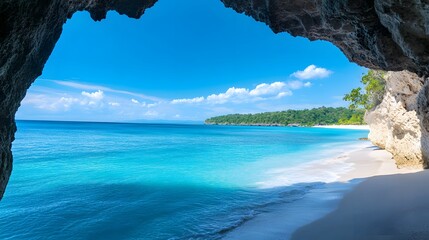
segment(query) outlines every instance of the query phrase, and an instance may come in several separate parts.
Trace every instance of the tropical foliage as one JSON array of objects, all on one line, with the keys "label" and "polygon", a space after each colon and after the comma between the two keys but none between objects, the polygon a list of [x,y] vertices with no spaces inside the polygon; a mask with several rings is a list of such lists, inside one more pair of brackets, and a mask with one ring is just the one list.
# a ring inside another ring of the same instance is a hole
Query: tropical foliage
[{"label": "tropical foliage", "polygon": [[363,109],[370,110],[377,106],[377,105],[381,103],[383,97],[385,92],[385,78],[384,80],[385,73],[384,71],[374,70],[369,70],[367,74],[362,77],[361,81],[364,86],[364,90],[360,87],[352,89],[350,93],[345,95],[343,99],[350,102],[349,109],[357,109],[361,108]]},{"label": "tropical foliage", "polygon": [[327,107],[320,107],[320,108],[297,110],[290,110],[278,112],[269,112],[253,114],[232,114],[210,118],[205,121],[206,124],[235,125],[295,125],[295,124],[303,126],[339,124],[364,124],[363,120],[364,110],[358,109],[349,109],[342,107],[337,108]]}]

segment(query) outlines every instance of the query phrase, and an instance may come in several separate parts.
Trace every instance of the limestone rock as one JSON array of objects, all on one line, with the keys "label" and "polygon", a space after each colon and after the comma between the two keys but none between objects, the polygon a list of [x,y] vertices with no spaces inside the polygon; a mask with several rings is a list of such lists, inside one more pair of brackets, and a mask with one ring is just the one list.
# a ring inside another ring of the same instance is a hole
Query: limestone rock
[{"label": "limestone rock", "polygon": [[392,153],[397,163],[398,167],[408,167],[415,168],[428,167],[428,161],[427,156],[429,149],[426,141],[429,137],[428,132],[423,129],[421,102],[424,101],[421,96],[424,95],[423,87],[425,79],[407,71],[399,72],[388,72],[386,76],[386,93],[381,103],[374,109],[366,114],[365,119],[370,127],[369,139],[376,145],[381,147]]}]

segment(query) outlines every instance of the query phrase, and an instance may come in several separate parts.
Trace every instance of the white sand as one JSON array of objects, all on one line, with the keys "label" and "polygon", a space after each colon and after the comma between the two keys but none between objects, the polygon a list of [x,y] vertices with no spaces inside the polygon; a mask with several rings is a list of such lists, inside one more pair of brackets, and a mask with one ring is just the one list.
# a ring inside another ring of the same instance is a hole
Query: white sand
[{"label": "white sand", "polygon": [[[327,184],[324,188],[312,190],[302,199],[298,201],[277,206],[272,209],[257,216],[231,232],[224,239],[245,239],[249,240],[254,239],[289,239],[298,228],[302,227],[295,237],[299,239],[355,239],[346,234],[349,238],[336,238],[332,234],[325,238],[319,236],[325,230],[313,226],[310,223],[318,219],[323,222],[322,217],[335,210],[344,195],[363,180],[351,181],[354,179],[363,179],[374,176],[387,175],[399,176],[418,171],[419,170],[399,169],[398,170],[390,153],[373,146],[368,145],[362,149],[349,153],[345,156],[339,156],[332,161],[315,162],[312,168],[307,167],[298,169],[301,171],[308,171],[309,175],[316,174],[324,175],[339,164],[345,164],[352,166],[338,175],[336,182]],[[336,226],[328,223],[323,226],[331,227],[328,231],[335,232]],[[348,229],[351,231],[361,231],[358,229]],[[353,218],[348,220],[353,222]]]},{"label": "white sand", "polygon": [[386,175],[401,174],[412,173],[417,172],[423,169],[398,169],[395,162],[390,153],[377,147],[373,146],[366,149],[352,153],[349,156],[345,162],[351,163],[354,165],[352,170],[342,175],[337,181],[343,182],[353,180],[351,179],[366,178],[376,176]]},{"label": "white sand", "polygon": [[338,240],[342,239],[353,240],[425,240],[429,239],[429,207],[428,203],[429,195],[429,189],[427,185],[429,181],[429,171],[422,171],[416,173],[391,175],[387,176],[379,176],[368,179],[360,184],[343,198],[337,209],[324,217],[295,231],[292,240],[306,240],[310,239],[327,240]]},{"label": "white sand", "polygon": [[362,130],[369,130],[369,126],[367,125],[317,125],[312,127],[319,128],[324,128],[341,129],[345,129]]}]

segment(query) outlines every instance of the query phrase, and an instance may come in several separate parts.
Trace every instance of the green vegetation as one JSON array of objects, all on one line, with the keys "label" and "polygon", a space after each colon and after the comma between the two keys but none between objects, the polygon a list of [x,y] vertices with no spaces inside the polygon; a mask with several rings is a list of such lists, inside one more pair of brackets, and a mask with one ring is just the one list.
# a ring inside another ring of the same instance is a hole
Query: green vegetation
[{"label": "green vegetation", "polygon": [[340,125],[359,125],[364,124],[364,115],[366,110],[371,110],[381,103],[383,97],[385,92],[385,81],[384,77],[386,72],[377,70],[369,70],[367,74],[362,77],[361,82],[364,86],[363,89],[360,87],[352,89],[350,93],[345,95],[343,99],[350,102],[349,109],[343,107],[335,108],[322,107],[318,108],[301,110],[290,110],[278,112],[270,112],[254,114],[232,114],[210,118],[205,121],[206,124],[235,125],[277,125],[284,126],[291,125],[293,126],[298,125],[302,126],[325,125],[337,124]]},{"label": "green vegetation", "polygon": [[385,72],[377,70],[369,70],[367,74],[362,77],[361,81],[364,86],[364,90],[360,87],[352,89],[350,93],[345,95],[343,99],[350,102],[349,109],[361,109],[370,110],[377,106],[377,105],[381,103],[383,97],[385,92],[385,79],[384,81]]},{"label": "green vegetation", "polygon": [[363,120],[364,110],[358,109],[349,109],[342,107],[337,108],[327,107],[321,107],[319,108],[300,110],[290,110],[278,112],[270,112],[254,114],[232,114],[210,118],[205,121],[206,124],[233,125],[279,125],[283,126],[292,125],[308,126],[319,125],[344,124],[354,124],[352,125],[364,124]]}]

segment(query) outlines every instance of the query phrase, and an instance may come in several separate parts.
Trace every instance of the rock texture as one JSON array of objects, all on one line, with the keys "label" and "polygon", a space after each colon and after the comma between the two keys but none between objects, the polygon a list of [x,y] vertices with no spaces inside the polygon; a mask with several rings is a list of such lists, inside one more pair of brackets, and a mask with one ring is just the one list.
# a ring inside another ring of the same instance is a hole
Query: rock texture
[{"label": "rock texture", "polygon": [[374,110],[367,112],[365,119],[370,127],[369,139],[376,145],[387,150],[392,153],[399,167],[426,168],[429,166],[429,144],[428,146],[429,135],[426,122],[429,120],[428,87],[425,83],[425,79],[407,71],[389,72],[386,75],[386,92],[382,101]]},{"label": "rock texture", "polygon": [[[313,40],[320,39],[329,41],[339,47],[350,60],[368,68],[390,70],[407,70],[426,76],[429,72],[429,34],[428,17],[429,5],[427,1],[417,0],[404,1],[394,0],[372,0],[367,1],[345,0],[222,0],[227,7],[231,7],[269,25],[276,32],[287,32],[295,36],[302,36]],[[0,149],[0,199],[3,194],[12,169],[11,143],[14,139],[15,125],[14,116],[31,83],[39,76],[61,33],[63,24],[77,11],[89,11],[93,20],[100,20],[106,17],[107,11],[113,10],[134,18],[139,18],[147,8],[153,6],[157,0],[1,0],[0,5],[0,133],[1,138]],[[422,108],[421,113],[427,114]]]}]

